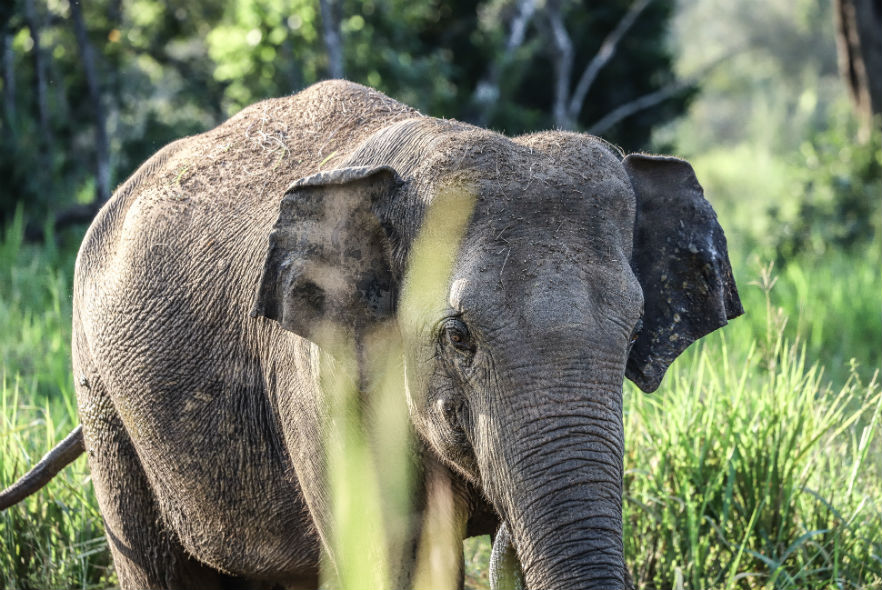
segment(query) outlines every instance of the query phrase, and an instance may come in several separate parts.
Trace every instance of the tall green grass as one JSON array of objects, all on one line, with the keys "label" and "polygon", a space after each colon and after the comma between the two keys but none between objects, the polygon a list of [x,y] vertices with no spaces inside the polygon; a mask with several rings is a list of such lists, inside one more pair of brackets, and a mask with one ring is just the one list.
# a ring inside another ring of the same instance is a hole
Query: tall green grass
[{"label": "tall green grass", "polygon": [[[798,340],[804,345],[808,364],[818,364],[824,371],[824,377],[837,387],[842,386],[855,372],[866,381],[882,366],[882,242],[878,237],[861,257],[835,250],[821,258],[806,257],[777,268],[756,258],[744,264],[736,276],[746,313],[724,329],[739,345],[752,339],[768,347],[779,329],[785,339],[791,342]],[[760,287],[763,281],[775,284],[769,291]]]},{"label": "tall green grass", "polygon": [[636,582],[646,588],[856,588],[882,585],[882,491],[879,432],[882,389],[876,380],[864,384],[856,374],[837,391],[825,386],[819,366],[806,366],[803,348],[776,337],[770,349],[760,345],[736,349],[725,334],[712,336],[672,370],[666,387],[654,397],[631,391],[626,404],[626,478],[625,533],[626,551]]},{"label": "tall green grass", "polygon": [[[6,487],[37,461],[78,423],[76,405],[70,367],[70,286],[76,245],[82,235],[69,236],[64,247],[56,248],[52,240],[47,247],[24,246],[22,217],[18,214],[0,241],[0,413],[0,486]],[[0,588],[91,588],[112,586],[114,580],[101,519],[90,483],[85,458],[80,458],[60,474],[40,493],[0,513]]]},{"label": "tall green grass", "polygon": [[[880,432],[882,387],[871,378],[879,363],[879,248],[859,262],[838,255],[811,263],[794,262],[764,275],[759,262],[736,274],[748,314],[691,349],[672,367],[660,391],[648,396],[626,387],[626,458],[625,538],[627,561],[636,581],[644,588],[868,588],[882,586],[882,444]],[[0,242],[0,484],[9,485],[77,423],[69,357],[71,276],[78,236],[71,236],[61,247],[24,245],[20,219],[7,229]],[[38,494],[0,515],[0,588],[111,588],[115,580],[85,462],[81,457]],[[487,588],[487,538],[466,542],[466,587]],[[343,572],[348,580],[359,580],[359,567]],[[341,499],[340,510],[363,510]],[[340,538],[342,553],[355,550]]]}]

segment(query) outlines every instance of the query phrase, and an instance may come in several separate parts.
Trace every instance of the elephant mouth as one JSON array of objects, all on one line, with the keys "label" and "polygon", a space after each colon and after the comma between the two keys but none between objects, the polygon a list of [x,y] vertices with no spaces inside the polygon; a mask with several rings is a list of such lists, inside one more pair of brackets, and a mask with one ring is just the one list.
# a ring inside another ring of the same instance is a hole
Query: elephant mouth
[{"label": "elephant mouth", "polygon": [[489,574],[491,590],[526,590],[526,585],[521,564],[515,549],[508,524],[502,521],[493,541],[490,562]]}]

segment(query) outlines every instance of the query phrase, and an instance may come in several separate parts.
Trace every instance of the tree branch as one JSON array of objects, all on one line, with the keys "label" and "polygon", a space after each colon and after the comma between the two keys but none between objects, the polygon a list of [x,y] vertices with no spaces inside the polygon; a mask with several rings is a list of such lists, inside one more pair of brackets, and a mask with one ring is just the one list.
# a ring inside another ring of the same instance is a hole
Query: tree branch
[{"label": "tree branch", "polygon": [[568,101],[570,80],[573,60],[573,45],[562,19],[559,0],[547,0],[546,9],[551,30],[551,37],[555,49],[556,57],[554,64],[555,74],[555,80],[553,114],[556,126],[563,129],[574,129],[574,121],[567,116],[566,106]]},{"label": "tree branch", "polygon": [[652,0],[635,0],[614,29],[605,38],[598,51],[587,66],[579,80],[570,99],[567,111],[567,117],[572,121],[576,121],[581,111],[586,97],[598,74],[613,57],[621,40],[639,16]]},{"label": "tree branch", "polygon": [[621,105],[603,117],[588,129],[588,133],[596,135],[601,134],[622,120],[639,112],[662,102],[688,86],[684,81],[678,81],[667,85],[662,88]]},{"label": "tree branch", "polygon": [[510,23],[510,28],[505,47],[499,57],[490,64],[485,75],[478,83],[472,95],[471,101],[475,114],[469,119],[475,124],[483,127],[487,125],[500,94],[499,85],[499,79],[502,71],[510,62],[515,51],[524,43],[527,26],[532,19],[536,11],[536,0],[518,0],[516,11]]},{"label": "tree branch", "polygon": [[720,57],[700,68],[698,72],[690,76],[673,82],[657,90],[623,104],[611,111],[588,128],[588,134],[600,135],[620,121],[641,111],[652,107],[660,103],[686,88],[696,84],[714,69],[726,61],[744,51],[739,49]]}]

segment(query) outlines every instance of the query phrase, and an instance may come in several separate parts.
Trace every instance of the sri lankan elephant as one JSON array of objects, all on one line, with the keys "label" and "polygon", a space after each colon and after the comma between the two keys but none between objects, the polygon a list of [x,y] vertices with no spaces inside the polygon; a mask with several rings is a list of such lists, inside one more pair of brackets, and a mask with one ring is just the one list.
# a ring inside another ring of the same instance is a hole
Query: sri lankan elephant
[{"label": "sri lankan elephant", "polygon": [[[446,490],[454,505],[446,514],[461,537],[498,532],[494,556],[516,556],[527,588],[619,588],[628,584],[622,541],[623,381],[625,375],[646,392],[656,389],[668,366],[689,344],[742,313],[723,233],[689,163],[672,157],[622,153],[590,135],[552,131],[512,138],[459,122],[428,117],[379,93],[350,82],[330,80],[291,96],[252,105],[212,131],[177,141],[158,152],[119,188],[88,230],[77,260],[74,289],[73,362],[84,444],[120,583],[123,588],[224,586],[231,583],[289,587],[316,587],[321,554],[335,563],[325,444],[328,404],[321,358],[353,350],[354,368],[347,374],[362,402],[373,388],[367,364],[379,336],[400,342],[396,368],[413,435],[409,452],[416,465],[409,542],[416,544],[435,490]],[[397,586],[411,585],[416,546],[404,546]]]}]

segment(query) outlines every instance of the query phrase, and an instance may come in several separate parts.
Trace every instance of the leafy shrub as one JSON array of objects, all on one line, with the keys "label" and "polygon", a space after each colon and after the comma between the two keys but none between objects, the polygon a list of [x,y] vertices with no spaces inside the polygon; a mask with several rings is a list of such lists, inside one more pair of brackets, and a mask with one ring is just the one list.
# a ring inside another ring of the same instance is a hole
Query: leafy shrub
[{"label": "leafy shrub", "polygon": [[834,250],[862,253],[879,233],[882,214],[882,135],[877,128],[865,144],[854,141],[853,119],[841,117],[828,129],[819,133],[802,143],[791,200],[798,203],[797,213],[792,219],[782,214],[778,205],[769,209],[772,225],[777,227],[773,246],[776,258],[781,264],[801,256],[823,256]]}]

